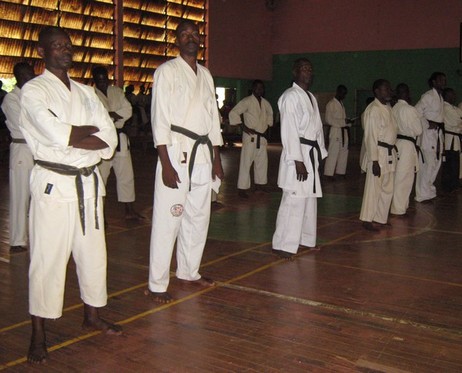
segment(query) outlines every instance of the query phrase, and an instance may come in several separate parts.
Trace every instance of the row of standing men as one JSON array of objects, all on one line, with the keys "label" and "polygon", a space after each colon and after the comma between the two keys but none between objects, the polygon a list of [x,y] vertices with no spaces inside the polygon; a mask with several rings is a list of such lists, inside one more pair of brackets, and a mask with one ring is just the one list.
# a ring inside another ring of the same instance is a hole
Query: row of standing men
[{"label": "row of standing men", "polygon": [[[66,266],[71,252],[76,263],[84,309],[84,327],[120,335],[121,328],[100,318],[98,309],[106,304],[106,256],[104,230],[102,226],[104,183],[99,183],[100,172],[96,166],[103,159],[111,160],[118,147],[128,150],[128,141],[121,130],[118,136],[115,129],[129,113],[128,106],[122,110],[124,95],[122,91],[107,84],[107,71],[94,69],[95,90],[72,81],[67,74],[72,62],[72,44],[66,32],[59,28],[47,27],[39,34],[38,53],[45,60],[46,71],[33,80],[33,70],[23,65],[15,73],[20,91],[13,94],[18,105],[18,132],[13,134],[13,146],[28,144],[35,162],[30,179],[31,206],[29,216],[31,256],[29,275],[29,308],[33,329],[28,356],[30,362],[40,363],[46,360],[45,319],[61,317]],[[170,278],[170,265],[175,241],[177,250],[177,279],[202,286],[215,286],[214,281],[201,275],[199,269],[209,224],[211,189],[217,190],[224,176],[219,151],[222,141],[212,76],[206,68],[196,62],[200,39],[197,25],[190,21],[179,23],[176,33],[180,56],[163,64],[155,72],[152,105],[153,138],[158,153],[150,250],[149,285],[146,295],[156,302],[168,303],[173,300],[167,290]],[[322,196],[319,166],[326,155],[321,118],[315,97],[310,91],[314,68],[309,60],[300,58],[293,65],[293,85],[283,93],[278,102],[281,119],[281,136],[283,147],[279,168],[278,185],[283,191],[273,239],[273,252],[280,257],[290,260],[301,246],[316,248],[316,232],[317,198]],[[247,159],[243,148],[241,164],[246,174],[262,148],[266,151],[265,124],[270,126],[271,108],[258,93],[262,84],[257,82],[247,104],[263,113],[263,119],[254,119],[263,126],[253,127],[250,110],[239,110],[239,103],[231,117],[233,122],[241,122],[249,143],[254,146]],[[374,85],[376,105],[388,106],[382,102],[386,83]],[[251,180],[240,174],[238,184],[240,190],[247,190]],[[266,184],[267,159],[264,174],[256,176],[260,185]],[[369,157],[372,171],[375,160]]]}]

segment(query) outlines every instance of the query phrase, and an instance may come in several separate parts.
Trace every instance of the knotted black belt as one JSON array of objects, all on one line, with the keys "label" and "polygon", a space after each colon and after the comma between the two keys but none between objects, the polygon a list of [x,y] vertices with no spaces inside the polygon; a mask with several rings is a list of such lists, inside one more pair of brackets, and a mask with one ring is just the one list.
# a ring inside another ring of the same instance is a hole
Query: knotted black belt
[{"label": "knotted black belt", "polygon": [[[380,141],[378,141],[378,146],[384,147],[384,148],[388,149],[388,156],[391,157],[393,149],[397,151],[397,149],[395,145],[393,145]],[[388,162],[390,164],[394,163],[393,162],[391,158],[390,158]]]},{"label": "knotted black belt", "polygon": [[342,136],[342,147],[346,146],[345,145],[345,141],[346,139],[345,137],[345,133],[348,137],[349,140],[350,130],[349,132],[350,128],[346,126],[342,127],[340,127],[342,131],[341,130]]},{"label": "knotted black belt", "polygon": [[199,135],[183,127],[178,126],[171,124],[171,130],[175,132],[179,133],[190,138],[195,141],[191,153],[189,161],[188,170],[190,183],[189,190],[191,190],[191,179],[195,161],[197,150],[199,145],[207,145],[209,149],[210,153],[211,161],[213,164],[213,147],[212,143],[207,135]]},{"label": "knotted black belt", "polygon": [[27,143],[25,139],[20,139],[12,138],[11,142],[14,143],[26,144]]},{"label": "knotted black belt", "polygon": [[424,157],[422,152],[420,148],[417,144],[416,138],[399,134],[397,136],[398,139],[406,140],[411,142],[414,144],[417,154],[420,155],[421,159],[422,159],[422,163],[425,163]]},{"label": "knotted black belt", "polygon": [[[310,163],[311,161],[313,171],[317,170],[316,169],[314,154],[314,149],[318,150],[317,151],[318,159],[318,165],[320,164],[322,159],[321,157],[321,153],[319,145],[317,141],[318,140],[309,140],[302,137],[300,137],[300,143],[305,145],[309,145],[313,147],[309,150]],[[316,193],[316,172],[313,172],[313,193]]]},{"label": "knotted black belt", "polygon": [[94,179],[95,193],[95,228],[99,230],[98,213],[97,215],[98,197],[98,175],[94,172],[96,165],[91,166],[87,167],[79,168],[73,166],[39,160],[37,160],[34,162],[44,168],[62,175],[75,176],[75,181],[77,193],[79,209],[79,213],[82,230],[85,236],[85,219],[84,196],[83,184],[82,179],[82,175],[87,177],[93,174]]},{"label": "knotted black belt", "polygon": [[444,127],[444,123],[442,122],[434,122],[437,126],[437,146],[436,153],[437,151],[436,157],[438,161],[440,159],[441,147],[441,143],[439,133],[440,135],[440,131],[443,131],[443,137],[445,132]]},{"label": "knotted black belt", "polygon": [[[453,132],[451,131],[445,130],[445,134],[449,134],[458,137],[461,142],[462,142],[462,133]],[[450,150],[453,151],[454,149],[454,139],[453,137],[451,144]]]},{"label": "knotted black belt", "polygon": [[264,139],[268,139],[267,134],[265,133],[258,132],[254,130],[253,130],[255,134],[257,137],[256,148],[259,149],[260,149],[261,141],[261,137],[266,138]]}]

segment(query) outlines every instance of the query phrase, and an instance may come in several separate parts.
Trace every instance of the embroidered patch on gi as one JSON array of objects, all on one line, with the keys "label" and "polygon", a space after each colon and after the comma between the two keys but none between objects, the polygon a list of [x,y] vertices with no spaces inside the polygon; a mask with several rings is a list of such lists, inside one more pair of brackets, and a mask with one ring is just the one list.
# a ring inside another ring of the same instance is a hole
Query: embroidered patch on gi
[{"label": "embroidered patch on gi", "polygon": [[184,210],[184,209],[183,205],[179,204],[176,204],[171,207],[170,211],[172,215],[172,216],[177,217],[181,216]]},{"label": "embroidered patch on gi", "polygon": [[182,165],[183,164],[186,164],[187,162],[187,152],[183,152],[183,160],[181,160]]},{"label": "embroidered patch on gi", "polygon": [[53,184],[47,183],[44,193],[49,195],[50,193],[51,195],[51,191],[53,187]]}]

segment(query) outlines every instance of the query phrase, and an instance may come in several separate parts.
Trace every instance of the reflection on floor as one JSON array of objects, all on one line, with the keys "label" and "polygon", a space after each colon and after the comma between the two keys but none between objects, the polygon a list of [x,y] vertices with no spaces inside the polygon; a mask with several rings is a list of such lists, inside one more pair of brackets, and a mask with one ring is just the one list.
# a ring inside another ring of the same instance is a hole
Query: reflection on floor
[{"label": "reflection on floor", "polygon": [[[123,220],[123,206],[117,203],[114,176],[110,176],[106,201],[109,305],[103,311],[103,316],[124,325],[125,336],[117,337],[85,332],[80,328],[82,309],[73,261],[69,265],[63,318],[48,323],[49,360],[44,369],[48,371],[139,372],[322,372],[326,371],[397,372],[462,372],[462,227],[461,191],[438,197],[432,204],[417,204],[412,201],[408,217],[390,219],[392,226],[373,233],[363,230],[358,219],[364,180],[357,167],[357,149],[352,149],[347,178],[323,182],[324,197],[319,202],[318,232],[321,251],[302,250],[294,262],[287,262],[271,255],[271,240],[281,193],[276,186],[280,147],[272,144],[270,151],[269,193],[252,192],[249,199],[238,198],[236,187],[240,148],[227,148],[222,152],[226,177],[219,199],[225,206],[213,212],[208,241],[203,258],[202,274],[218,280],[218,287],[205,289],[183,284],[172,278],[170,290],[176,302],[159,306],[144,296],[147,283],[150,230],[150,220],[141,223]],[[10,255],[8,243],[8,170],[7,157],[0,160],[1,183],[0,188],[0,314],[0,368],[21,371],[30,369],[25,360],[30,332],[27,304],[28,253]],[[138,211],[149,218],[152,213],[152,199],[155,153],[135,147],[134,154]]]}]

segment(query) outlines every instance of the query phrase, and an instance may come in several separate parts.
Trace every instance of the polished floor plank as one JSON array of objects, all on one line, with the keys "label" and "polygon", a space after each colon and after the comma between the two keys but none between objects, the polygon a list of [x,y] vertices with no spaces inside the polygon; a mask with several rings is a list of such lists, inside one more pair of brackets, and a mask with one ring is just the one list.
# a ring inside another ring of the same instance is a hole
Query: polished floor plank
[{"label": "polished floor plank", "polygon": [[[391,226],[376,232],[364,231],[358,219],[364,178],[357,167],[358,149],[352,149],[348,177],[323,182],[324,197],[318,203],[318,233],[320,250],[302,249],[293,262],[287,262],[271,254],[271,241],[281,194],[276,186],[279,146],[270,145],[269,193],[252,192],[247,200],[238,197],[235,184],[240,147],[224,149],[222,156],[227,176],[219,197],[224,207],[213,212],[201,273],[218,281],[217,287],[205,289],[179,281],[173,276],[176,264],[172,259],[172,276],[170,290],[176,301],[167,305],[154,304],[144,293],[147,286],[152,207],[153,173],[156,157],[152,149],[144,153],[133,144],[137,193],[136,210],[147,218],[140,222],[125,221],[123,205],[117,202],[114,176],[109,179],[105,208],[108,255],[108,306],[101,312],[104,317],[123,324],[125,333],[121,338],[82,330],[82,309],[73,260],[69,264],[63,318],[48,322],[50,357],[45,367],[32,367],[24,362],[30,331],[27,303],[27,253],[8,255],[8,184],[0,184],[0,299],[0,368],[13,371],[140,372],[455,372],[462,371],[462,322],[459,315],[462,308],[462,243],[460,192],[441,196],[428,205],[411,202],[408,217],[390,217]],[[0,160],[1,180],[7,180],[7,164]]]}]

